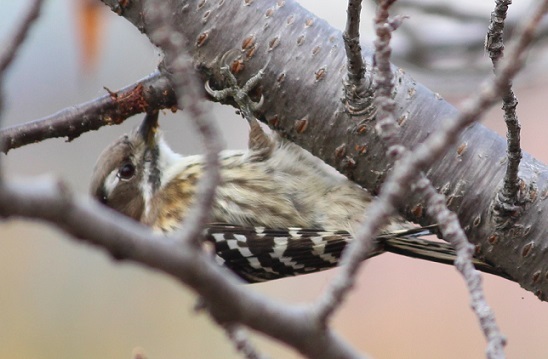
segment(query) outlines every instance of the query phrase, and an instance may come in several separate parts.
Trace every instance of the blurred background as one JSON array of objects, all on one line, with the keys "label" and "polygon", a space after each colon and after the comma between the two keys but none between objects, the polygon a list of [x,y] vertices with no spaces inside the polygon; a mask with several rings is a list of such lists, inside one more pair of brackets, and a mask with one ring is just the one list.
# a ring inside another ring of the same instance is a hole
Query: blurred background
[{"label": "blurred background", "polygon": [[[193,312],[196,296],[171,278],[125,263],[117,263],[96,249],[68,239],[59,231],[39,223],[11,220],[0,223],[0,358],[130,358],[136,350],[151,358],[239,358],[232,345],[205,314]],[[153,72],[161,56],[139,32],[124,19],[115,15],[97,1],[49,0],[4,82],[5,108],[2,126],[27,122],[105,94],[104,86],[114,91]],[[484,358],[485,343],[476,319],[469,307],[469,299],[463,281],[453,267],[387,254],[371,260],[361,269],[357,286],[335,319],[334,326],[338,333],[362,351],[377,358]],[[396,62],[419,80],[458,106],[465,94],[473,93],[482,79],[490,74],[489,57],[471,48],[483,40],[492,4],[478,4],[470,0],[461,2],[459,10],[471,16],[457,21],[447,21],[440,10],[427,18],[408,4],[403,11],[411,16],[395,41]],[[55,176],[68,181],[76,193],[86,195],[92,169],[98,155],[105,146],[138,123],[142,117],[138,116],[124,124],[85,134],[68,144],[60,138],[14,150],[1,158],[8,177]],[[548,358],[548,305],[510,281],[484,274],[484,288],[502,331],[508,337],[507,353],[510,358]],[[517,80],[518,111],[523,128],[523,148],[545,163],[548,159],[546,139],[548,123],[545,119],[548,82],[543,69],[544,50],[536,50],[530,55],[531,69]],[[250,289],[287,303],[310,302],[319,295],[337,269],[322,273],[252,285]],[[188,154],[201,152],[199,140],[184,113],[165,113],[162,125],[170,144],[179,152]],[[231,108],[211,104],[228,148],[245,148],[248,126]],[[28,5],[28,1],[0,0],[0,41],[5,42]],[[302,0],[302,5],[340,29],[344,28],[346,2],[322,2]],[[269,356],[275,358],[299,358],[298,354],[262,337],[254,336],[253,341]],[[504,136],[504,127],[500,111],[494,108],[483,123]],[[371,8],[365,7],[362,28],[365,44],[372,39]],[[528,11],[529,0],[511,6],[512,18],[518,18]],[[438,49],[439,56],[428,59],[420,46]]]}]

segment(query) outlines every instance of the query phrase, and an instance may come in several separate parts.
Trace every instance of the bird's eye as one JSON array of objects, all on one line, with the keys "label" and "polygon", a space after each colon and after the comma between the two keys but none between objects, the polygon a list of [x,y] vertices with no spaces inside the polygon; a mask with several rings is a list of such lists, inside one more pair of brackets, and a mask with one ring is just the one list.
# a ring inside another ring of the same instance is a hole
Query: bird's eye
[{"label": "bird's eye", "polygon": [[125,163],[119,170],[118,175],[119,178],[124,180],[128,180],[132,178],[134,176],[135,172],[135,167],[133,164],[129,163]]}]

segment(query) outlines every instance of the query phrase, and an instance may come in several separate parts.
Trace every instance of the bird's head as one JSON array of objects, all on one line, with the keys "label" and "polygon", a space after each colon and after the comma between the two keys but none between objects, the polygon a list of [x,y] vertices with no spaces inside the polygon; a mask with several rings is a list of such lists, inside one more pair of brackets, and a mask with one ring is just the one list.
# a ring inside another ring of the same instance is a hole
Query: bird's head
[{"label": "bird's head", "polygon": [[122,136],[103,151],[98,159],[93,172],[90,190],[92,195],[102,203],[126,215],[139,221],[150,202],[152,197],[161,185],[161,148],[166,146],[158,129],[158,112],[147,114],[140,126],[127,135]]}]

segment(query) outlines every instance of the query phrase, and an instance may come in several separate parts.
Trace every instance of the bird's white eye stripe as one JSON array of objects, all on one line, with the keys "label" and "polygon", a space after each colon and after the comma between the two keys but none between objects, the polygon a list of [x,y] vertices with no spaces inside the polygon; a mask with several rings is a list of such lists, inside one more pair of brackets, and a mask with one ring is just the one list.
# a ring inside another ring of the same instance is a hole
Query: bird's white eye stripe
[{"label": "bird's white eye stripe", "polygon": [[114,169],[116,170],[111,171],[107,177],[105,179],[104,184],[105,194],[107,198],[110,194],[111,194],[118,184],[119,180],[118,175],[118,169]]}]

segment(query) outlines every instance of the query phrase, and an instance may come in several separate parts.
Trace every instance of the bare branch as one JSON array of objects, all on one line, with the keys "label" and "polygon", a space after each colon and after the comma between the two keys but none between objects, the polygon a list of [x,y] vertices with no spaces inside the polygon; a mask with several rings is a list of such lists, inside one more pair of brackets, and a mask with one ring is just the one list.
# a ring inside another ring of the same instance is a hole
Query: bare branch
[{"label": "bare branch", "polygon": [[375,110],[372,104],[373,94],[370,80],[370,76],[365,76],[366,69],[361,50],[359,34],[359,28],[361,8],[361,0],[349,0],[348,4],[346,28],[343,34],[343,37],[347,59],[347,68],[348,72],[343,84],[344,100],[347,112],[354,116],[363,116],[368,119],[374,116]]},{"label": "bare branch", "polygon": [[374,42],[375,46],[375,53],[373,58],[374,74],[375,100],[375,105],[378,109],[375,128],[384,145],[387,149],[387,156],[392,160],[398,160],[406,150],[401,141],[400,128],[397,123],[395,110],[396,102],[392,97],[394,90],[394,74],[390,62],[390,58],[392,50],[390,44],[392,34],[402,23],[404,17],[398,16],[389,20],[389,9],[396,0],[384,0],[379,3],[374,21],[375,23],[376,38]]},{"label": "bare branch", "polygon": [[360,358],[359,354],[352,349],[336,335],[330,331],[324,331],[311,321],[308,312],[304,308],[283,306],[242,286],[235,276],[227,270],[220,267],[199,248],[188,242],[181,242],[177,237],[166,237],[154,234],[149,228],[91,201],[73,197],[67,187],[59,182],[43,180],[29,184],[7,182],[0,189],[0,217],[22,217],[45,221],[60,228],[74,238],[101,248],[118,260],[127,260],[167,273],[191,288],[203,298],[206,307],[216,321],[222,323],[239,323],[288,344],[307,357],[323,359],[339,358],[348,359]]},{"label": "bare branch", "polygon": [[[504,118],[507,128],[507,140],[508,144],[507,153],[507,163],[504,183],[497,196],[497,202],[495,206],[497,220],[500,224],[501,229],[509,228],[513,223],[515,219],[519,217],[518,213],[522,212],[526,203],[518,198],[519,189],[520,189],[519,167],[522,156],[520,141],[520,135],[521,127],[517,115],[516,110],[518,103],[517,99],[512,89],[512,82],[510,79],[507,84],[502,96],[503,102]],[[485,47],[492,61],[494,71],[496,71],[497,65],[503,56],[504,46],[503,37],[508,7],[512,1],[504,0],[497,0],[495,8],[491,15],[491,20],[486,38]]]},{"label": "bare branch", "polygon": [[190,241],[198,246],[201,232],[209,218],[211,206],[215,197],[215,190],[220,180],[218,155],[222,148],[220,135],[209,110],[205,106],[203,99],[203,84],[199,82],[193,67],[191,58],[188,54],[186,48],[188,46],[186,38],[172,26],[171,22],[169,4],[159,1],[150,1],[145,4],[144,12],[148,17],[152,27],[151,40],[163,48],[166,56],[164,60],[165,66],[170,75],[170,79],[174,86],[179,107],[184,108],[190,113],[199,132],[202,136],[205,149],[204,173],[198,185],[196,202],[189,214],[184,221],[180,235],[183,241]]},{"label": "bare branch", "polygon": [[494,69],[498,61],[503,57],[504,43],[503,39],[508,7],[511,3],[511,1],[505,0],[495,0],[495,8],[491,14],[491,18],[484,45],[492,61]]},{"label": "bare branch", "polygon": [[[393,158],[398,158],[405,149],[400,144],[398,136],[399,129],[394,119],[394,112],[395,102],[391,96],[393,89],[393,74],[389,60],[391,51],[389,44],[391,33],[400,23],[399,18],[394,22],[388,22],[388,9],[394,1],[388,0],[380,3],[377,9],[375,21],[377,36],[375,41],[376,49],[373,62],[374,70],[375,105],[377,109],[376,119],[378,123],[376,127],[377,131],[390,149]],[[368,253],[373,249],[373,243],[371,239],[375,237],[381,227],[388,221],[389,217],[395,210],[394,203],[385,202],[378,204],[374,210],[370,208],[361,227],[356,234],[356,241],[350,244],[341,261],[342,269],[318,301],[314,310],[317,314],[320,322],[324,325],[340,305],[354,284],[357,272],[363,260],[368,257]]]},{"label": "bare branch", "polygon": [[96,130],[105,125],[119,124],[129,117],[136,114],[159,108],[175,108],[176,102],[172,86],[168,79],[156,71],[147,77],[116,92],[113,92],[88,102],[67,108],[47,117],[6,128],[0,130],[0,139],[2,143],[0,151],[6,153],[11,149],[38,142],[51,138],[66,137],[70,141],[91,130]]}]

